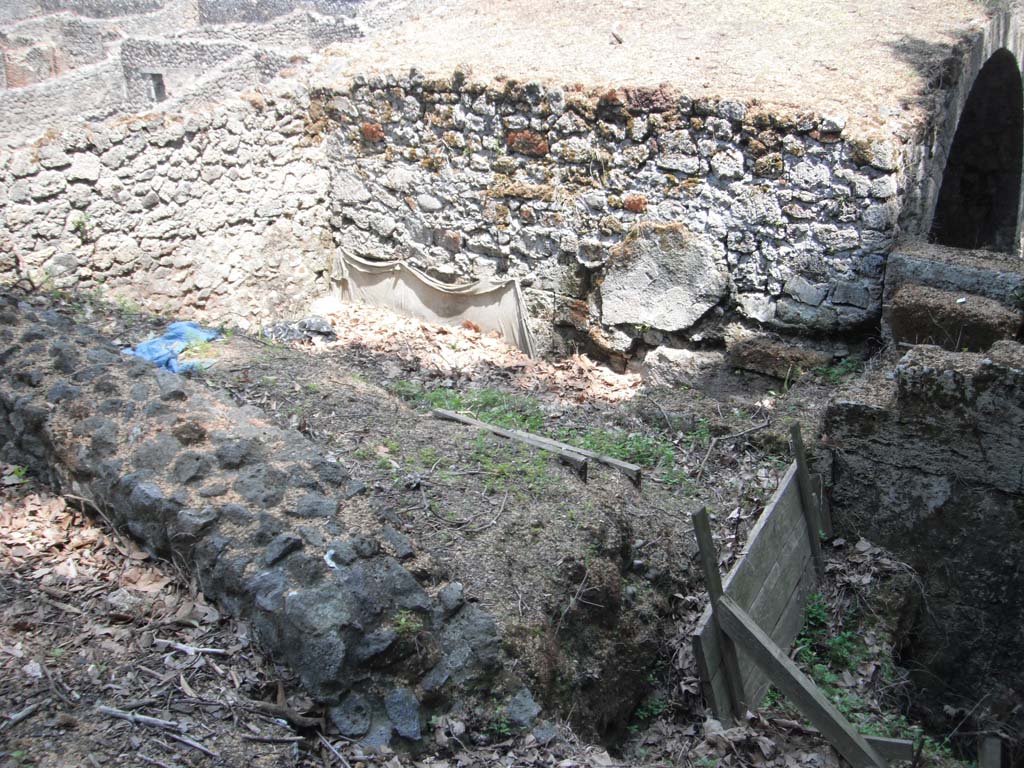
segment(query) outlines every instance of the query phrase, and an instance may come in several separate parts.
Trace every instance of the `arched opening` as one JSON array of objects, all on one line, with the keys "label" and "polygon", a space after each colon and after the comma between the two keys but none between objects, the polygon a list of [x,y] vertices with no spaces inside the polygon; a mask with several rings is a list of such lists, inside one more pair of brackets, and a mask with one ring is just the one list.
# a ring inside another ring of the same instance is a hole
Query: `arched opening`
[{"label": "arched opening", "polygon": [[949,155],[931,229],[931,239],[942,245],[1010,252],[1015,251],[1024,143],[1024,89],[1018,64],[1010,51],[1001,48],[987,61],[977,76],[961,116]]}]

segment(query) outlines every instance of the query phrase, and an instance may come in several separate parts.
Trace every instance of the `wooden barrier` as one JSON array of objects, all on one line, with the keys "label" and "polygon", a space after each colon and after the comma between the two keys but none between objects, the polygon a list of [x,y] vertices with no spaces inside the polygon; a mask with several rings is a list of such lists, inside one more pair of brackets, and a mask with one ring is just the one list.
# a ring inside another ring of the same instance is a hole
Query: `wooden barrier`
[{"label": "wooden barrier", "polygon": [[[801,629],[805,603],[816,582],[815,565],[799,487],[797,461],[787,469],[779,487],[749,535],[745,550],[723,582],[723,591],[748,613],[775,643],[783,647],[790,647]],[[738,653],[740,701],[733,701],[721,646],[715,635],[711,604],[702,616],[693,638],[694,650],[706,700],[716,718],[728,723],[735,716],[742,716],[743,708],[756,708],[767,691],[769,679],[745,653]]]},{"label": "wooden barrier", "polygon": [[888,761],[910,760],[913,755],[913,743],[907,740],[864,737],[846,720],[782,649],[791,647],[802,626],[806,599],[824,568],[820,542],[820,533],[832,527],[822,512],[822,485],[808,473],[799,426],[792,426],[793,461],[761,517],[751,531],[744,551],[722,584],[718,568],[718,558],[705,509],[692,516],[710,602],[692,639],[706,700],[717,718],[728,724],[757,707],[771,683],[780,690],[855,768],[885,768]]}]

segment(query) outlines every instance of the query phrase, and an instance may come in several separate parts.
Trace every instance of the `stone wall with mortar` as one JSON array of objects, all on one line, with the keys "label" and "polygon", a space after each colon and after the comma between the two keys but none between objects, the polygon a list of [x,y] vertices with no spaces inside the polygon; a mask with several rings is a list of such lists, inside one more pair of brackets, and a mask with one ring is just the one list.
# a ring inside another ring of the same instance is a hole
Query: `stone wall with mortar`
[{"label": "stone wall with mortar", "polygon": [[846,139],[841,117],[783,116],[738,103],[688,99],[665,88],[594,93],[511,83],[491,88],[456,78],[434,83],[413,75],[403,79],[365,81],[329,88],[301,77],[279,80],[247,96],[190,116],[168,113],[71,130],[5,157],[2,174],[7,240],[17,262],[0,266],[9,281],[19,271],[60,284],[127,293],[157,309],[206,317],[224,312],[253,323],[272,313],[300,312],[313,294],[328,290],[326,277],[335,248],[367,259],[405,259],[443,280],[508,275],[520,278],[543,349],[559,349],[558,327],[614,356],[647,345],[701,341],[711,320],[730,314],[778,328],[833,333],[877,321],[885,257],[896,236],[901,197],[901,147],[891,142]]},{"label": "stone wall with mortar", "polygon": [[420,741],[431,714],[454,709],[464,717],[502,705],[512,727],[527,728],[540,711],[529,691],[507,668],[495,619],[463,596],[462,585],[419,579],[407,568],[414,551],[406,536],[388,526],[365,531],[346,514],[347,504],[363,487],[299,433],[274,428],[257,409],[236,407],[226,398],[143,361],[123,356],[116,347],[52,311],[35,311],[0,294],[0,454],[4,459],[37,469],[56,488],[90,500],[154,552],[173,559],[198,578],[202,590],[232,614],[248,619],[266,650],[293,666],[312,696],[329,705],[328,716],[342,735],[370,746]]},{"label": "stone wall with mortar", "polygon": [[339,248],[365,258],[403,258],[445,280],[492,275],[520,277],[539,332],[557,325],[572,327],[608,351],[623,352],[641,338],[650,345],[701,338],[701,320],[729,311],[775,327],[831,332],[858,327],[878,319],[884,259],[896,236],[902,189],[902,148],[894,141],[847,138],[842,116],[784,115],[737,102],[689,98],[666,88],[593,92],[510,82],[486,86],[457,75],[451,79],[431,82],[419,76],[358,80],[343,87],[331,86],[327,75],[314,84],[314,111],[325,119],[326,161],[332,172],[332,228]]},{"label": "stone wall with mortar", "polygon": [[832,451],[832,506],[838,527],[846,534],[861,535],[892,550],[915,569],[922,581],[925,604],[903,658],[911,659],[921,702],[929,702],[937,713],[950,702],[983,702],[994,722],[1005,724],[1008,733],[1020,733],[1022,714],[1018,705],[1024,692],[1024,641],[1019,629],[1024,621],[1024,443],[1024,347],[1012,341],[998,341],[985,354],[958,353],[922,346],[911,349],[896,366],[894,377],[880,369],[835,399],[826,413],[823,428]]},{"label": "stone wall with mortar", "polygon": [[308,95],[297,83],[282,80],[263,94],[190,116],[150,115],[68,130],[38,144],[1,156],[0,191],[4,259],[0,259],[0,280],[10,282],[24,276],[53,287],[97,291],[170,313],[213,320],[235,320],[247,327],[284,314],[303,312],[311,299],[327,291],[326,273],[333,250],[328,211],[329,173],[322,160],[322,146],[307,133]]}]

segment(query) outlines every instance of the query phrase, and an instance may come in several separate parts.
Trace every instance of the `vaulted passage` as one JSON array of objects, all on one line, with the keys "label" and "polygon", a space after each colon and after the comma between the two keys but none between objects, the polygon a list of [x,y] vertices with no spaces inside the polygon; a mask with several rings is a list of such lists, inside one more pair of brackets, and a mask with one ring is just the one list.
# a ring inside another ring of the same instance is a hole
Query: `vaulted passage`
[{"label": "vaulted passage", "polygon": [[947,164],[931,231],[931,238],[936,242],[947,246],[1014,252],[1015,245],[1024,141],[1024,108],[1020,70],[1014,56],[1004,48],[988,60],[978,75],[961,116]]}]

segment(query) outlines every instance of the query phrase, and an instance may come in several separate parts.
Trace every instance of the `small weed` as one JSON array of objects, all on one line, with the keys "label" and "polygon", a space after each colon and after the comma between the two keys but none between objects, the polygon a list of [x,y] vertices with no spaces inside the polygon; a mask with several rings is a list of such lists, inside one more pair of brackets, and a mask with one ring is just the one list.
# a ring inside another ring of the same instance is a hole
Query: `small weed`
[{"label": "small weed", "polygon": [[423,630],[424,626],[422,621],[416,614],[411,611],[402,609],[398,611],[395,616],[394,623],[395,632],[402,638],[414,638]]},{"label": "small weed", "polygon": [[512,736],[513,732],[511,724],[503,710],[499,708],[496,710],[487,727],[488,732],[495,740],[502,740]]},{"label": "small weed", "polygon": [[705,447],[710,444],[712,437],[709,423],[707,419],[699,418],[694,429],[686,434],[686,438],[692,447]]},{"label": "small weed", "polygon": [[307,393],[314,394],[320,392],[320,385],[315,382],[307,382],[304,386],[304,388]]},{"label": "small weed", "polygon": [[84,213],[80,213],[71,221],[71,230],[79,237],[82,242],[86,241],[88,237],[89,219],[88,215]]},{"label": "small weed", "polygon": [[24,466],[16,465],[11,468],[11,473],[16,479],[21,480],[26,480],[28,472],[28,468]]}]

